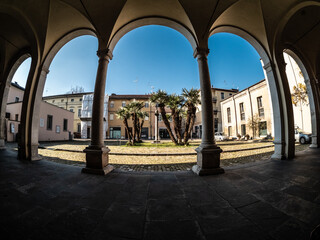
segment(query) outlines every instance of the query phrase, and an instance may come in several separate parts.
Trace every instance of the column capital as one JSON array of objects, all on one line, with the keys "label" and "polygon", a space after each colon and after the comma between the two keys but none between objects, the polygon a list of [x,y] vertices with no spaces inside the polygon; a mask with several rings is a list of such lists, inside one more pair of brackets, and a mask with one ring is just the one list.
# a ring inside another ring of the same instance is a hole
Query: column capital
[{"label": "column capital", "polygon": [[107,48],[108,49],[101,49],[97,51],[97,55],[101,60],[101,58],[105,58],[107,60],[112,60],[113,56],[111,51]]},{"label": "column capital", "polygon": [[200,47],[196,48],[193,54],[194,58],[207,57],[207,56],[209,53],[209,49],[207,48],[198,48]]},{"label": "column capital", "polygon": [[47,66],[43,66],[42,69],[42,73],[46,75],[50,72],[49,68]]}]

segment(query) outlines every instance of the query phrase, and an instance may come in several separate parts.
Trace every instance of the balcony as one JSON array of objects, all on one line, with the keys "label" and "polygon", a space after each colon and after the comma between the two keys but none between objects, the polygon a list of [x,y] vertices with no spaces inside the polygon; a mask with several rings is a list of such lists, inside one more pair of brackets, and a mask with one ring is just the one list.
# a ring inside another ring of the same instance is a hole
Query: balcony
[{"label": "balcony", "polygon": [[213,97],[212,100],[213,103],[217,103],[217,98],[215,97]]}]

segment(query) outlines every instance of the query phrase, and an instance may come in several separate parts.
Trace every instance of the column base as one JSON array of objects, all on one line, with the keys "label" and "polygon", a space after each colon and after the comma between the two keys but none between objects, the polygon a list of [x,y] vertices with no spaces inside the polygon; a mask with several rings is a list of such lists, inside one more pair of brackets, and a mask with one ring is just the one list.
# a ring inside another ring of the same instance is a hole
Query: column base
[{"label": "column base", "polygon": [[107,165],[105,168],[101,169],[88,168],[86,167],[82,169],[82,173],[85,173],[99,175],[105,175],[114,170],[114,167],[111,165]]},{"label": "column base", "polygon": [[109,160],[109,156],[108,154],[110,150],[110,149],[106,147],[96,148],[88,146],[84,151],[86,154],[86,167],[82,169],[82,173],[86,173],[100,175],[105,175],[112,171],[114,167],[108,164]]},{"label": "column base", "polygon": [[285,160],[287,159],[285,155],[281,152],[283,152],[284,142],[280,141],[276,141],[272,142],[274,143],[274,152],[271,157],[271,160]]},{"label": "column base", "polygon": [[221,174],[225,173],[224,169],[220,167],[216,168],[208,169],[204,169],[199,166],[200,165],[195,165],[192,167],[192,171],[196,174],[200,176],[210,175],[214,175]]},{"label": "column base", "polygon": [[4,139],[0,139],[0,150],[6,149],[5,142],[5,140]]},{"label": "column base", "polygon": [[37,161],[43,159],[39,156],[38,152],[38,148],[39,144],[32,144],[31,147],[31,155],[30,160],[33,161]]},{"label": "column base", "polygon": [[220,167],[220,155],[222,151],[221,149],[214,144],[212,145],[207,145],[203,146],[201,145],[196,149],[197,155],[197,165],[193,166],[192,169],[193,172],[200,176],[207,175],[211,175],[220,174],[224,173],[224,169]]},{"label": "column base", "polygon": [[310,141],[312,141],[310,146],[308,147],[311,148],[318,148],[319,146],[317,142],[317,136],[316,135],[312,135],[312,140]]}]

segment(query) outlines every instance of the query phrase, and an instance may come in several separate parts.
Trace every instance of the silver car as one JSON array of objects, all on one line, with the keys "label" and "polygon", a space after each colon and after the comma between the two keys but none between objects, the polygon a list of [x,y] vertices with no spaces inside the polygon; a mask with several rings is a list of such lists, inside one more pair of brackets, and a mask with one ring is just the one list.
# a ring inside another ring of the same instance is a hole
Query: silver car
[{"label": "silver car", "polygon": [[215,141],[223,141],[228,139],[229,138],[225,135],[223,134],[225,133],[220,132],[216,132],[215,135]]},{"label": "silver car", "polygon": [[300,144],[310,143],[312,138],[311,135],[313,134],[303,132],[301,129],[295,129],[295,140],[300,142]]}]

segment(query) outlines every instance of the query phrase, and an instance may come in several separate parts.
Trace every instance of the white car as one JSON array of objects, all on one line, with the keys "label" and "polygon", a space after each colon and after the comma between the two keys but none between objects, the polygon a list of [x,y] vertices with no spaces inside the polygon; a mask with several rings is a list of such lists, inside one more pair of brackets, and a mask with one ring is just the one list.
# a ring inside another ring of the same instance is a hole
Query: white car
[{"label": "white car", "polygon": [[215,135],[215,140],[218,141],[223,141],[228,139],[229,138],[225,135],[223,134],[225,133],[220,132],[216,132]]},{"label": "white car", "polygon": [[303,132],[301,129],[295,129],[295,140],[300,142],[300,144],[303,144],[311,142],[312,137],[310,136],[313,134]]}]

